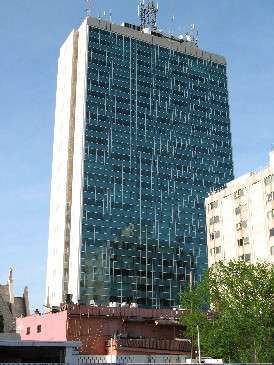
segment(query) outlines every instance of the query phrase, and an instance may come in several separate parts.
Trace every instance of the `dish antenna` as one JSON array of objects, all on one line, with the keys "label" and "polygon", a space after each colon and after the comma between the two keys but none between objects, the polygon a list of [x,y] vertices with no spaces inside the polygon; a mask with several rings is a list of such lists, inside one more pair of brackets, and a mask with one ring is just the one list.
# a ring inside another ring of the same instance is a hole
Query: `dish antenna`
[{"label": "dish antenna", "polygon": [[140,19],[142,29],[150,27],[152,31],[153,30],[157,30],[157,14],[159,10],[159,5],[157,2],[156,6],[153,0],[141,0],[138,6],[138,15]]}]

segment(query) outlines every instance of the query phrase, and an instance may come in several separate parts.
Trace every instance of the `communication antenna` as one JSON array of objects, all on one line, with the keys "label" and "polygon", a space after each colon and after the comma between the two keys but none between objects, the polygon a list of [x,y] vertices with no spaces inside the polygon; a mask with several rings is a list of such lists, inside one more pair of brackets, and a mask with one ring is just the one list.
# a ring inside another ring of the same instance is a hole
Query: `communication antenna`
[{"label": "communication antenna", "polygon": [[197,46],[198,44],[199,37],[199,33],[197,27],[196,28],[195,24],[192,24],[187,32],[179,37],[179,38],[189,42],[191,42]]},{"label": "communication antenna", "polygon": [[191,24],[189,34],[192,42],[196,44],[197,46],[198,44],[198,34],[199,36],[198,30],[195,24]]},{"label": "communication antenna", "polygon": [[92,0],[85,0],[85,16],[87,17],[91,16]]},{"label": "communication antenna", "polygon": [[174,28],[175,19],[175,15],[172,15],[171,20],[171,28],[169,34],[170,32],[170,37],[172,35]]},{"label": "communication antenna", "polygon": [[143,29],[149,27],[153,30],[157,30],[157,14],[159,10],[159,6],[158,2],[155,6],[155,2],[152,0],[140,0],[140,2],[138,6],[138,15],[140,19],[141,27]]}]

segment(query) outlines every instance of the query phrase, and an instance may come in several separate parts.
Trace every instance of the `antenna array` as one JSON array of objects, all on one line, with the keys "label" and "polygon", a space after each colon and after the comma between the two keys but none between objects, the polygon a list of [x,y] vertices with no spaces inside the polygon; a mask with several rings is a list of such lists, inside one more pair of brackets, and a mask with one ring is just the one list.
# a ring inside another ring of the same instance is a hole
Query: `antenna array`
[{"label": "antenna array", "polygon": [[85,17],[87,17],[91,16],[92,0],[85,0]]},{"label": "antenna array", "polygon": [[150,0],[146,2],[145,0],[141,0],[139,5],[138,6],[138,15],[140,18],[141,24],[141,28],[145,28],[150,27],[152,31],[153,30],[157,30],[157,14],[159,10],[159,4],[155,5],[154,1]]},{"label": "antenna array", "polygon": [[179,36],[179,38],[189,42],[191,42],[197,46],[198,46],[199,34],[197,27],[196,28],[195,24],[192,24],[189,29],[185,34]]}]

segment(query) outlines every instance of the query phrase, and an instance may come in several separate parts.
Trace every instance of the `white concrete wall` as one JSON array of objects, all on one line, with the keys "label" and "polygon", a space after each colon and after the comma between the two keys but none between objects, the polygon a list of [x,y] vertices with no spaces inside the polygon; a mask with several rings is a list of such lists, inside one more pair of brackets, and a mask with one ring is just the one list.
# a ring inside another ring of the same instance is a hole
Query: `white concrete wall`
[{"label": "white concrete wall", "polygon": [[[236,223],[234,217],[234,204],[233,200],[231,196],[227,196],[222,200],[220,209],[221,217],[221,222],[222,228],[220,228],[220,236],[220,240],[223,240],[223,244],[221,248],[221,252],[219,256],[219,260],[228,260],[226,261],[235,260],[236,252],[235,253],[237,243],[236,236],[235,225]],[[216,246],[218,246],[218,240],[216,240]],[[211,258],[215,256],[210,256]],[[216,229],[219,229],[217,226]]]},{"label": "white concrete wall", "polygon": [[152,363],[161,364],[170,364],[181,363],[181,364],[186,362],[186,356],[182,355],[119,355],[121,356],[111,355],[94,356],[88,355],[76,355],[74,358],[75,364],[101,364],[99,363],[109,364],[113,363],[120,364],[154,364]]},{"label": "white concrete wall", "polygon": [[70,272],[69,281],[69,293],[73,294],[73,300],[76,301],[79,299],[80,285],[80,263],[81,241],[82,202],[83,173],[85,124],[86,120],[86,86],[88,46],[88,27],[85,20],[79,29],[78,50],[77,80],[76,93],[75,126],[74,150],[73,163],[72,199],[71,228],[71,233],[70,240],[71,244],[70,249],[70,259],[69,268]]},{"label": "white concrete wall", "polygon": [[250,250],[252,254],[252,261],[268,261],[268,253],[269,231],[267,223],[267,214],[265,196],[264,181],[261,180],[257,183],[250,186],[249,189],[249,228],[250,246]]},{"label": "white concrete wall", "polygon": [[68,177],[70,122],[72,115],[74,115],[74,106],[72,102],[73,87],[73,76],[77,37],[77,32],[73,31],[69,36],[61,48],[58,63],[58,70],[56,100],[54,138],[51,188],[50,211],[49,229],[48,252],[46,289],[46,303],[50,305],[61,305],[63,294],[63,269],[66,213]]}]

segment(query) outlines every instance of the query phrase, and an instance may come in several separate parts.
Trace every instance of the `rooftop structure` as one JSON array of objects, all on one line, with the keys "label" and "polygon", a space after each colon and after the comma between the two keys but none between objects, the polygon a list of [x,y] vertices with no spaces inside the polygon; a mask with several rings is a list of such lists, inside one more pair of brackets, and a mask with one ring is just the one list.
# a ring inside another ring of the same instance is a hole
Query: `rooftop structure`
[{"label": "rooftop structure", "polygon": [[270,152],[269,165],[265,168],[256,172],[251,172],[226,184],[223,188],[211,194],[205,201],[207,218],[208,262],[210,266],[221,260],[227,262],[231,260],[241,260],[253,263],[260,262],[265,262],[274,263],[274,152]]},{"label": "rooftop structure", "polygon": [[48,306],[57,306],[64,301],[67,294],[73,294],[74,302],[106,305],[110,302],[136,302],[140,306],[155,307],[172,307],[178,304],[180,291],[185,287],[192,273],[194,282],[200,280],[207,266],[204,199],[211,190],[217,188],[233,178],[233,172],[226,67],[225,58],[200,49],[191,39],[177,38],[154,29],[135,26],[126,23],[122,26],[89,16],[78,29],[72,32],[60,50],[58,73],[53,156],[46,295]]},{"label": "rooftop structure", "polygon": [[35,315],[24,318],[17,319],[17,331],[20,333],[23,340],[48,341],[81,341],[82,345],[80,349],[80,355],[106,356],[159,355],[189,355],[190,351],[190,341],[182,338],[182,326],[180,325],[179,320],[183,313],[181,310],[135,308],[123,307],[97,307],[77,305],[65,305],[60,312],[41,315]]}]

